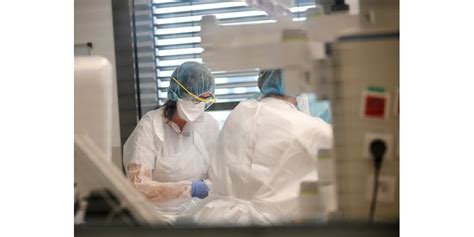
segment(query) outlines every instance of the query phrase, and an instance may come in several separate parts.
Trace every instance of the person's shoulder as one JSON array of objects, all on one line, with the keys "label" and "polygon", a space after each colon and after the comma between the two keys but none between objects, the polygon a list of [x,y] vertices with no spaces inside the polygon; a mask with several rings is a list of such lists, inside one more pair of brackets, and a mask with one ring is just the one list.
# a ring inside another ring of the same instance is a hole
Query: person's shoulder
[{"label": "person's shoulder", "polygon": [[242,101],[240,102],[234,107],[229,115],[229,117],[233,117],[239,115],[245,116],[251,113],[253,114],[258,106],[259,101],[257,101],[252,99],[250,100]]},{"label": "person's shoulder", "polygon": [[141,127],[147,129],[158,126],[161,122],[163,118],[162,113],[162,109],[160,108],[158,109],[157,109],[149,111],[144,115],[142,117],[139,121],[137,125],[137,127]]},{"label": "person's shoulder", "polygon": [[212,115],[211,116],[209,112],[204,112],[204,121],[209,121],[213,122],[211,121],[216,121],[217,123],[217,121]]},{"label": "person's shoulder", "polygon": [[243,108],[252,107],[256,106],[260,102],[254,99],[250,99],[248,100],[242,101],[236,106],[234,110],[237,109]]},{"label": "person's shoulder", "polygon": [[145,121],[151,121],[156,118],[158,117],[158,118],[162,116],[162,108],[160,108],[153,110],[149,111],[143,116],[142,117],[140,120],[140,121],[144,120]]},{"label": "person's shoulder", "polygon": [[208,126],[210,125],[214,126],[218,126],[218,121],[211,115],[207,112],[205,112],[204,115],[204,124]]},{"label": "person's shoulder", "polygon": [[164,120],[163,113],[163,108],[159,108],[154,110],[149,111],[141,118],[136,127],[135,130],[140,133],[149,135],[154,134],[161,140],[163,140],[163,124]]},{"label": "person's shoulder", "polygon": [[293,120],[294,121],[299,124],[304,124],[308,126],[322,128],[320,127],[329,128],[333,127],[328,123],[318,117],[314,117],[297,110],[296,112],[292,114]]},{"label": "person's shoulder", "polygon": [[254,100],[245,100],[247,101],[242,101],[232,110],[227,119],[228,120],[232,120],[236,119],[238,123],[245,119],[256,113],[258,105],[261,102]]},{"label": "person's shoulder", "polygon": [[319,146],[323,148],[328,148],[332,146],[333,131],[332,125],[317,117],[313,117],[306,114],[302,113],[300,123],[304,124],[305,129],[300,130],[300,132],[305,135],[302,137],[312,137],[320,142]]}]

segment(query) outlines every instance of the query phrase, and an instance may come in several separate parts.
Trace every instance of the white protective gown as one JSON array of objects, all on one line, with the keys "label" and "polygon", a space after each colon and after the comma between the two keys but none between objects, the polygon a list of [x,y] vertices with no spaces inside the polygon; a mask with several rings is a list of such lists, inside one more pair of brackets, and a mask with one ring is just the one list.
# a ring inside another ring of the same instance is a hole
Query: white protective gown
[{"label": "white protective gown", "polygon": [[297,110],[294,105],[286,101],[269,97],[264,99],[260,102],[254,100],[241,102],[229,116],[219,136],[215,154],[212,156],[209,173],[210,178],[213,182],[213,189],[209,196],[189,212],[187,217],[200,224],[228,224],[235,225],[258,224],[262,225],[287,223],[293,221],[298,209],[299,183],[304,180],[317,180],[316,162],[319,148],[327,148],[332,146],[332,126],[318,118],[311,117]]},{"label": "white protective gown", "polygon": [[162,114],[164,109],[158,109],[147,113],[140,121],[124,145],[124,166],[127,172],[127,176],[137,189],[141,192],[150,200],[156,202],[156,208],[171,224],[191,200],[191,182],[207,178],[210,157],[214,149],[219,130],[217,121],[205,112],[195,123],[187,123],[182,132],[175,123],[168,124]]}]

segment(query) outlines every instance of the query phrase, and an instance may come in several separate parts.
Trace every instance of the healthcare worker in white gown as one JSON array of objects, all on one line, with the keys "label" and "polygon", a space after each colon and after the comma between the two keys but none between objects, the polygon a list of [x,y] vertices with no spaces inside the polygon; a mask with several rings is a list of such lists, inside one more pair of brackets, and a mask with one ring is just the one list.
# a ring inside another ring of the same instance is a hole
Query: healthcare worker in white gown
[{"label": "healthcare worker in white gown", "polygon": [[208,179],[208,170],[210,158],[214,149],[219,130],[217,121],[207,113],[203,112],[215,101],[213,94],[215,87],[214,79],[209,69],[200,63],[192,62],[185,62],[174,70],[170,79],[170,85],[168,89],[168,100],[161,108],[148,112],[140,121],[124,145],[124,164],[128,178],[140,192],[144,194],[146,198],[156,203],[156,209],[171,223],[175,220],[187,203],[196,198],[204,199],[208,194],[211,183]]},{"label": "healthcare worker in white gown", "polygon": [[196,223],[208,225],[218,224],[233,225],[244,225],[248,224],[267,225],[289,223],[295,220],[298,212],[298,201],[300,182],[306,180],[317,180],[317,157],[319,148],[327,148],[332,146],[332,126],[321,119],[307,115],[297,109],[295,97],[286,97],[280,70],[261,71],[257,82],[264,98],[260,100],[252,100],[241,102],[232,112],[227,119],[218,138],[215,152],[211,160],[209,175],[213,183],[212,193],[195,208],[190,211],[186,218],[190,218]]}]

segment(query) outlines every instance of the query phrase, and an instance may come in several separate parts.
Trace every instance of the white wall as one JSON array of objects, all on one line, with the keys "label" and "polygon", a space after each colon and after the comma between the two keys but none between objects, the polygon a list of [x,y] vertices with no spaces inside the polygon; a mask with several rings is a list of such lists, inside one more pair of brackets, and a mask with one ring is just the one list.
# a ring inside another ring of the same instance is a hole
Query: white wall
[{"label": "white wall", "polygon": [[74,0],[74,44],[78,44],[92,42],[93,44],[92,54],[105,57],[109,60],[113,67],[114,90],[113,109],[113,123],[112,127],[113,131],[112,146],[112,161],[122,169],[120,133],[118,106],[116,79],[114,37],[113,26],[112,5],[111,0]]}]

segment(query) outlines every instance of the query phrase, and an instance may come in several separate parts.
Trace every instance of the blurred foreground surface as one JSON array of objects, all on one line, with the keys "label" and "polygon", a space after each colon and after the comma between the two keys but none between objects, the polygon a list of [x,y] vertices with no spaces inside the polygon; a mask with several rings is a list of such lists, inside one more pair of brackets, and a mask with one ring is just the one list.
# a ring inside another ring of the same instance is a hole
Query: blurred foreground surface
[{"label": "blurred foreground surface", "polygon": [[349,236],[354,237],[361,236],[368,237],[372,236],[377,237],[399,236],[399,223],[378,223],[374,224],[360,223],[330,223],[326,225],[307,225],[309,224],[269,227],[206,227],[188,226],[166,227],[150,227],[114,225],[105,226],[91,225],[83,225],[75,226],[74,233],[76,237],[100,237],[109,236],[120,237],[131,236],[135,237],[178,236],[188,237],[191,236],[196,237],[203,236],[266,236],[270,237],[289,236],[318,236],[316,237],[327,236],[333,237],[342,236]]}]

